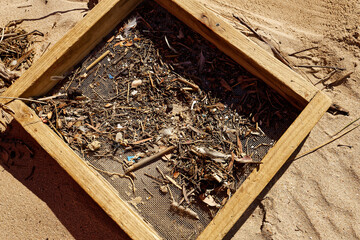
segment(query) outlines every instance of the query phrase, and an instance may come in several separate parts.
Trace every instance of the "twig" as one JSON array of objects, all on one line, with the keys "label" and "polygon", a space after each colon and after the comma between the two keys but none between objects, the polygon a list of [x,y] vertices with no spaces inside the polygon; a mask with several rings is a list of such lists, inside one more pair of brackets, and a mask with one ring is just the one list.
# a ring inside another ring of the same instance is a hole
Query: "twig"
[{"label": "twig", "polygon": [[341,147],[347,147],[351,149],[353,146],[349,145],[339,144],[336,146]]},{"label": "twig", "polygon": [[110,172],[105,170],[100,169],[96,167],[89,162],[87,162],[88,165],[94,169],[98,171],[106,174],[110,176],[111,176],[115,175],[120,177],[121,178],[125,178],[129,179],[132,185],[133,192],[135,195],[135,190],[136,190],[134,181],[133,180],[131,177],[124,174],[114,172]]},{"label": "twig", "polygon": [[29,98],[13,97],[6,97],[0,96],[1,99],[5,99],[18,100],[33,102],[45,104],[46,104],[48,103],[43,101],[30,99]]},{"label": "twig", "polygon": [[40,56],[42,56],[47,50],[51,44],[51,43],[50,41],[42,52]]},{"label": "twig", "polygon": [[347,110],[335,103],[333,103],[330,107],[327,112],[328,112],[334,115],[340,114],[342,115],[349,116],[349,111]]},{"label": "twig", "polygon": [[295,158],[294,161],[299,159],[311,153],[316,151],[317,150],[334,141],[349,133],[354,130],[360,126],[360,124],[357,125],[351,129],[342,134],[335,138],[331,139],[328,141],[312,149],[311,149],[308,151]]},{"label": "twig", "polygon": [[152,179],[158,183],[158,184],[162,184],[169,183],[169,181],[165,181],[161,179],[158,178],[146,173],[144,173],[144,175]]},{"label": "twig", "polygon": [[337,132],[336,133],[332,135],[332,137],[335,136],[347,128],[351,125],[359,120],[360,120],[360,117],[358,117],[358,118],[352,121]]},{"label": "twig", "polygon": [[152,76],[151,78],[151,74],[149,71],[148,75],[149,73],[149,77],[151,85],[153,88],[155,87],[153,81]]},{"label": "twig", "polygon": [[241,18],[233,14],[233,17],[238,20],[241,24],[245,25],[254,35],[269,46],[274,54],[279,60],[285,64],[290,68],[292,68],[291,65],[287,59],[274,47],[261,36],[248,24]]},{"label": "twig", "polygon": [[294,52],[295,53],[288,54],[288,56],[293,56],[300,53],[311,50],[320,48],[317,46],[313,47],[311,47],[306,49]]},{"label": "twig", "polygon": [[32,5],[30,4],[28,5],[19,6],[16,8],[23,8],[32,7]]},{"label": "twig", "polygon": [[141,144],[145,142],[150,141],[154,138],[153,137],[149,137],[151,138],[148,138],[134,142],[128,144],[132,145],[136,145]]},{"label": "twig", "polygon": [[148,190],[145,186],[144,189],[147,193],[153,197],[155,196],[149,191],[151,190]]},{"label": "twig", "polygon": [[186,80],[182,78],[177,78],[171,81],[178,81],[190,86],[191,87],[196,90],[198,91],[200,90],[199,86]]},{"label": "twig", "polygon": [[35,49],[31,49],[24,54],[18,59],[16,64],[9,69],[12,71],[19,67],[25,59],[29,57],[30,55],[34,50]]},{"label": "twig", "polygon": [[296,65],[293,67],[302,68],[324,68],[337,70],[341,70],[342,71],[347,69],[345,68],[343,68],[331,66],[327,66],[313,65]]},{"label": "twig", "polygon": [[[188,196],[190,196],[195,190],[195,188],[192,189],[192,190],[185,194]],[[183,197],[179,202],[179,204],[182,204],[185,199],[185,197]]]},{"label": "twig", "polygon": [[5,28],[2,28],[2,33],[0,41],[0,44],[4,38]]},{"label": "twig", "polygon": [[323,83],[329,79],[336,73],[338,72],[338,70],[334,70],[332,71],[320,80],[313,85],[316,85],[320,83]]},{"label": "twig", "polygon": [[178,54],[178,52],[170,45],[166,36],[164,36],[165,40],[166,43],[170,50],[171,49],[174,53]]},{"label": "twig", "polygon": [[55,99],[55,98],[67,96],[67,94],[58,94],[56,95],[50,96],[37,99],[39,101],[45,101]]},{"label": "twig", "polygon": [[331,83],[326,85],[325,87],[327,88],[331,88],[339,85],[345,82],[347,78],[351,76],[352,73],[353,75],[353,71],[349,71],[351,72],[346,73],[337,80],[335,80],[335,81]]},{"label": "twig", "polygon": [[31,32],[19,35],[8,34],[6,37],[10,37],[6,39],[9,40],[10,40],[18,38],[23,37],[34,34],[36,34],[43,37],[44,35],[43,33],[37,30],[34,30]]},{"label": "twig", "polygon": [[166,178],[164,174],[159,167],[160,166],[156,166],[157,171],[160,173],[164,180],[166,180]]},{"label": "twig", "polygon": [[174,197],[170,188],[168,184],[165,186],[167,186],[172,203],[173,202],[175,201]]},{"label": "twig", "polygon": [[190,202],[187,195],[186,190],[186,189],[185,185],[182,185],[182,190],[185,202],[186,201],[189,205],[190,203]]},{"label": "twig", "polygon": [[110,50],[108,50],[105,52],[100,56],[93,62],[87,67],[86,66],[86,71],[90,70],[90,69],[96,65],[98,63],[110,53]]},{"label": "twig", "polygon": [[135,165],[130,166],[125,172],[126,174],[130,172],[138,169],[155,161],[164,155],[165,155],[175,150],[176,147],[174,146],[173,146],[166,148],[166,149],[155,154],[149,157],[145,158],[139,162],[134,164]]},{"label": "twig", "polygon": [[44,16],[37,18],[32,18],[24,19],[14,20],[9,23],[8,26],[19,24],[26,21],[35,21],[44,19],[48,17],[59,13],[61,14],[70,12],[75,11],[88,11],[88,9],[86,8],[74,8],[76,9],[72,9],[61,11],[56,11]]},{"label": "twig", "polygon": [[127,103],[129,103],[130,89],[130,84],[131,84],[129,81],[127,88]]},{"label": "twig", "polygon": [[167,175],[165,176],[167,179],[168,180],[176,187],[181,190],[182,190],[182,188],[175,180],[170,177],[170,176]]}]

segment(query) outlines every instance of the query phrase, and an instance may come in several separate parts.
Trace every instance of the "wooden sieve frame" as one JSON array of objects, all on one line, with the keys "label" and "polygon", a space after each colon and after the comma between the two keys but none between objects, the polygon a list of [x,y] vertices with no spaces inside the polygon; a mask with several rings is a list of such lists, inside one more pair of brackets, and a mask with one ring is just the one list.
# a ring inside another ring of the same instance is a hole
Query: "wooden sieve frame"
[{"label": "wooden sieve frame", "polygon": [[[278,92],[294,106],[302,111],[297,118],[264,157],[260,166],[250,174],[240,187],[199,236],[198,239],[222,239],[271,180],[305,138],[331,105],[331,99],[288,67],[271,55],[229,24],[223,21],[212,12],[194,0],[155,0],[163,7],[216,46],[222,51]],[[53,76],[60,76],[64,74],[77,64],[141,2],[141,0],[102,0],[98,5],[47,52],[8,89],[1,95],[7,97],[28,97],[41,96],[53,88],[58,82],[49,79]],[[90,167],[52,130],[42,122],[32,109],[19,100],[0,99],[0,103],[6,104],[15,111],[14,118],[41,146],[44,150],[48,152],[59,164],[104,210],[132,239],[161,239],[157,232],[125,201],[120,198],[117,192],[100,174]]]}]

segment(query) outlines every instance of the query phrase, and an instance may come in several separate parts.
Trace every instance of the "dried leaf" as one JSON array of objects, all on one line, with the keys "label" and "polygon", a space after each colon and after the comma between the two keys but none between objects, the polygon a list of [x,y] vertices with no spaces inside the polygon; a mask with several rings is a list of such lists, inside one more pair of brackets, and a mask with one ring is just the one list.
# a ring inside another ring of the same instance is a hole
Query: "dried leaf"
[{"label": "dried leaf", "polygon": [[68,105],[66,104],[68,103],[62,102],[56,107],[60,109],[65,107]]},{"label": "dried leaf", "polygon": [[220,208],[221,206],[221,205],[217,203],[211,195],[209,195],[204,199],[202,201],[209,206],[214,207]]},{"label": "dried leaf", "polygon": [[119,46],[121,47],[124,46],[124,42],[126,41],[123,40],[119,42],[115,44],[114,43],[114,47]]},{"label": "dried leaf", "polygon": [[179,177],[180,173],[177,171],[173,173],[173,176],[175,179]]},{"label": "dried leaf", "polygon": [[133,41],[131,40],[129,41],[128,41],[124,44],[122,45],[128,47],[133,45]]}]

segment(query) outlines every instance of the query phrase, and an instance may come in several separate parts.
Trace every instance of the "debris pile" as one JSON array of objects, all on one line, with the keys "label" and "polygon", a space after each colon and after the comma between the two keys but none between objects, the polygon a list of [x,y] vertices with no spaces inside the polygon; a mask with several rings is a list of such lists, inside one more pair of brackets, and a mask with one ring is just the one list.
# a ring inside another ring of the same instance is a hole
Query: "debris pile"
[{"label": "debris pile", "polygon": [[31,35],[42,35],[42,33],[36,30],[29,33],[14,24],[10,23],[3,28],[0,28],[0,94],[5,91],[7,87],[11,85],[13,81],[17,79],[20,75],[19,70],[24,69],[28,69],[32,64],[32,60],[34,55],[34,51],[31,47],[32,42],[30,38]]}]

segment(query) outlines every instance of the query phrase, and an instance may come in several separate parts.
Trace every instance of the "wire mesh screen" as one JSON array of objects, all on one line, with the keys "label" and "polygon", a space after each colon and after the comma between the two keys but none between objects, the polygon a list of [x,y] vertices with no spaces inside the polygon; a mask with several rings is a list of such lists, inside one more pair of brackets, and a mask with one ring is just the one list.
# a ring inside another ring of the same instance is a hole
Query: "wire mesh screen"
[{"label": "wire mesh screen", "polygon": [[[297,115],[278,95],[219,51],[215,47],[174,18],[153,2],[148,1],[139,6],[128,19],[121,24],[94,49],[89,55],[51,94],[48,104],[32,105],[40,117],[54,129],[85,161],[102,175],[134,209],[166,239],[193,239],[198,236],[246,178],[250,172],[260,164],[261,160]],[[136,170],[127,172],[131,167],[171,146],[173,151],[167,152]]]}]

